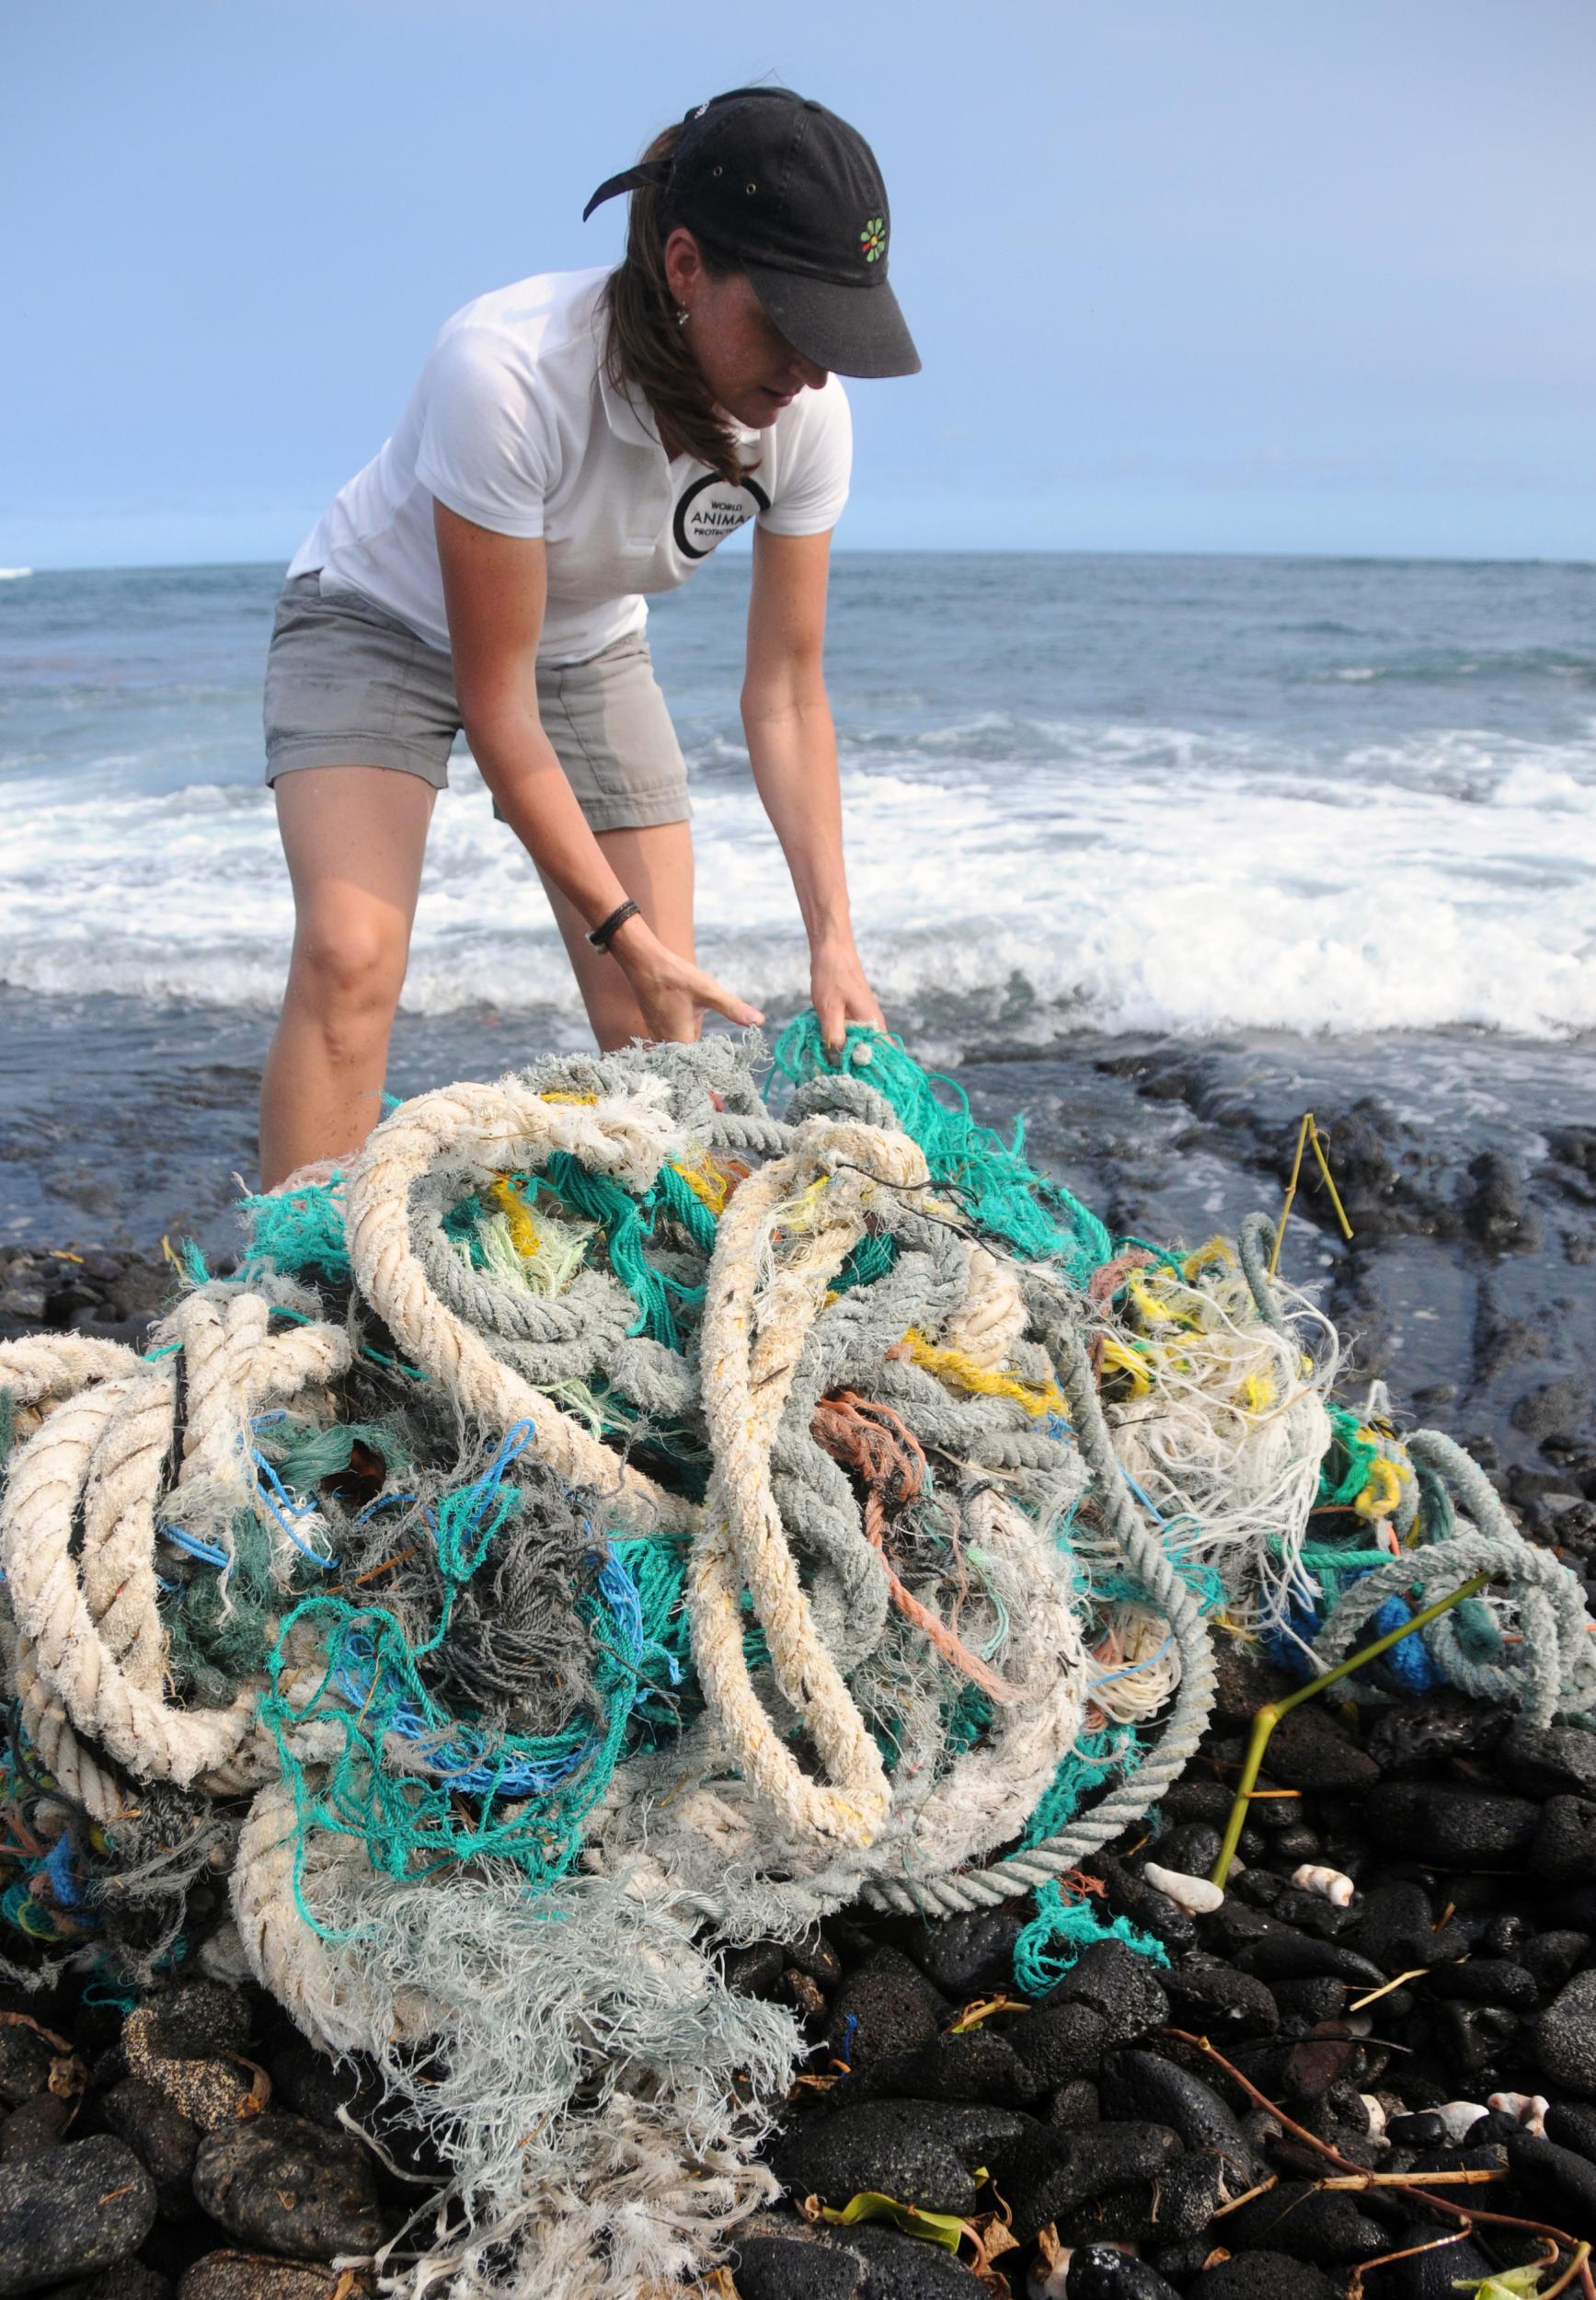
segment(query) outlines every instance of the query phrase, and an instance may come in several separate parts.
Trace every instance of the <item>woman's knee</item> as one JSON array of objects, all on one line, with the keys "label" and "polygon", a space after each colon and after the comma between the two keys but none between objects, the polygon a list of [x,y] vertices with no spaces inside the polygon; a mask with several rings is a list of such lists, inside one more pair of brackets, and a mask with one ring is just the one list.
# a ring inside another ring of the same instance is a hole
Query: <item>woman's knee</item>
[{"label": "woman's knee", "polygon": [[344,1028],[387,1024],[398,1001],[407,967],[408,937],[402,923],[359,908],[301,919],[295,933],[289,995],[328,1022]]}]

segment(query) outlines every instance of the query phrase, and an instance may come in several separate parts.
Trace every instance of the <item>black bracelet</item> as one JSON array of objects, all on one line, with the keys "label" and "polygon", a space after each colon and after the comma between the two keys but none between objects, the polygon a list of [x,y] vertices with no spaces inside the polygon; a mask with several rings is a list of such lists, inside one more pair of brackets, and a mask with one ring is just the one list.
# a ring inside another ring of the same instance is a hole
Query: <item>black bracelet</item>
[{"label": "black bracelet", "polygon": [[597,949],[607,952],[614,936],[623,924],[632,916],[640,914],[640,905],[635,901],[627,899],[589,933],[586,939]]}]

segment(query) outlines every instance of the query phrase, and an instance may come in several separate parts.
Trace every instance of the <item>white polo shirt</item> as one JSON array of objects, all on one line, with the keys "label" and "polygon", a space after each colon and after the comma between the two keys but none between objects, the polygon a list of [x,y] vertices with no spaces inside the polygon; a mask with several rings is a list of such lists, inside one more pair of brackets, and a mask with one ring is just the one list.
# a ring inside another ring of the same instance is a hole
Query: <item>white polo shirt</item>
[{"label": "white polo shirt", "polygon": [[667,459],[645,401],[612,386],[604,374],[603,270],[538,275],[475,300],[443,325],[397,427],[375,457],[344,487],[292,562],[289,578],[320,570],[325,591],[356,590],[444,650],[449,639],[433,523],[432,498],[479,526],[509,535],[545,540],[548,597],[537,656],[545,663],[580,662],[645,627],[647,595],[678,587],[725,536],[752,518],[768,532],[798,535],[829,531],[847,500],[852,429],[845,394],[834,374],[820,391],[805,389],[762,431],[735,426],[750,472],[741,486],[729,486],[688,455]]}]

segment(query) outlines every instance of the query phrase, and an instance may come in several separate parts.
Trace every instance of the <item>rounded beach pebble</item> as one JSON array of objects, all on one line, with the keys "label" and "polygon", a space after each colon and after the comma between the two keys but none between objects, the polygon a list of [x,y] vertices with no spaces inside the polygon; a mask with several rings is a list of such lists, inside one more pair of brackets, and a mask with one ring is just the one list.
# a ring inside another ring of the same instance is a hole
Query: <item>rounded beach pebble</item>
[{"label": "rounded beach pebble", "polygon": [[87,2275],[130,2258],[155,2223],[157,2202],[155,2186],[135,2156],[120,2141],[103,2134],[67,2144],[0,2168],[0,2294],[22,2294]]},{"label": "rounded beach pebble", "polygon": [[340,2281],[339,2271],[300,2261],[270,2260],[258,2255],[219,2250],[203,2256],[186,2269],[178,2289],[178,2300],[333,2300]]},{"label": "rounded beach pebble", "polygon": [[247,2123],[208,2135],[198,2152],[193,2177],[194,2192],[202,2208],[239,2241],[293,2257],[325,2260],[373,2252],[385,2234],[369,2154],[352,2135],[339,2135],[299,2117],[269,2112]]},{"label": "rounded beach pebble", "polygon": [[1580,1973],[1568,1983],[1543,2015],[1535,2035],[1535,2051],[1541,2073],[1554,2085],[1583,2097],[1596,2096],[1596,1969]]}]

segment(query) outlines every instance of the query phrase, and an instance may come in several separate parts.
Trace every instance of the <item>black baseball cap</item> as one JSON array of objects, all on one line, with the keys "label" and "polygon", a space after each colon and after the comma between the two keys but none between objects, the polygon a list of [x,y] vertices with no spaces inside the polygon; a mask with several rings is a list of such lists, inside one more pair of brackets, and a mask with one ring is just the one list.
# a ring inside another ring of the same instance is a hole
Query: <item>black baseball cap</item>
[{"label": "black baseball cap", "polygon": [[856,131],[821,105],[780,88],[730,90],[689,110],[672,158],[638,164],[601,184],[582,213],[584,222],[600,203],[621,192],[652,185],[663,190],[669,221],[693,231],[741,262],[767,315],[797,351],[818,365],[851,377],[884,377],[918,372],[922,364],[888,279],[889,207],[881,174],[869,146]]}]

